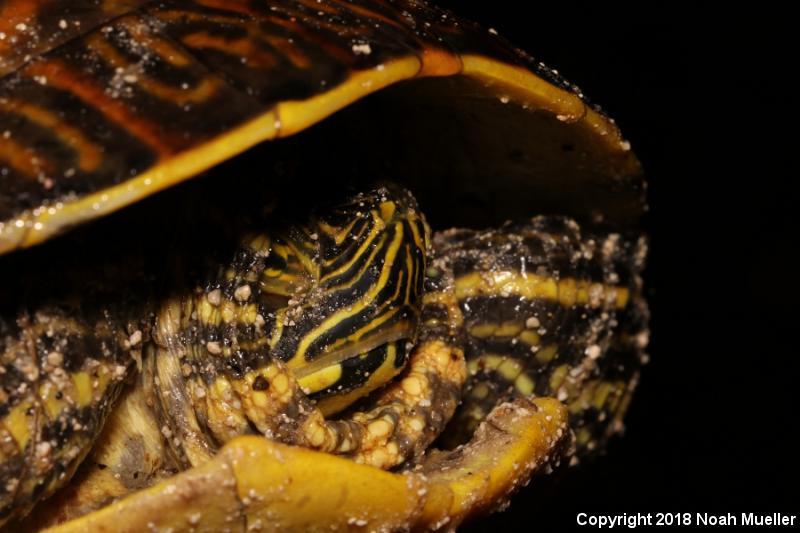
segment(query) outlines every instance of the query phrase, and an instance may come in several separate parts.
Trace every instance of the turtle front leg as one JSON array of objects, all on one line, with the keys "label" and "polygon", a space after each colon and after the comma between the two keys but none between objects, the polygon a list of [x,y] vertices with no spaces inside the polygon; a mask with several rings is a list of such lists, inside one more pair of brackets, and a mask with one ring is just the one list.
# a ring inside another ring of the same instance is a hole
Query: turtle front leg
[{"label": "turtle front leg", "polygon": [[[137,324],[113,316],[104,309],[96,313],[81,313],[79,307],[71,302],[45,303],[32,312],[22,311],[13,323],[0,319],[0,481],[0,525],[25,515],[39,502],[67,483],[89,450],[121,388],[132,361],[131,354],[139,351],[139,342],[129,342],[129,333]],[[142,333],[136,330],[133,340]]]},{"label": "turtle front leg", "polygon": [[149,487],[176,472],[175,465],[170,465],[162,433],[149,405],[141,374],[136,382],[127,387],[122,393],[93,446],[69,484],[59,490],[34,512],[15,525],[15,530],[32,532],[85,515],[135,491]]},{"label": "turtle front leg", "polygon": [[462,403],[442,440],[449,448],[470,439],[475,428],[498,402],[515,397],[552,396],[565,403],[570,411],[571,426],[576,436],[576,461],[604,446],[610,436],[622,430],[622,418],[646,356],[648,310],[642,294],[641,274],[647,245],[641,236],[582,228],[575,221],[562,217],[537,217],[496,231],[449,230],[434,236],[434,248],[439,257],[432,264],[448,257],[454,266],[455,290],[464,321],[465,354],[469,373]]},{"label": "turtle front leg", "polygon": [[[460,398],[460,391],[466,378],[466,368],[462,349],[440,340],[430,340],[417,345],[413,350],[407,371],[402,379],[390,385],[371,400],[369,410],[354,412],[339,420],[329,420],[303,393],[290,371],[278,363],[267,366],[252,377],[230,383],[241,399],[245,416],[263,432],[277,437],[280,441],[326,452],[348,456],[357,462],[385,469],[394,467],[421,454],[440,433],[453,414]],[[290,413],[300,412],[300,417],[288,418]]]},{"label": "turtle front leg", "polygon": [[162,418],[170,424],[168,444],[191,467],[209,461],[215,450],[215,442],[225,442],[239,435],[251,432],[251,428],[272,439],[321,451],[344,455],[358,462],[382,468],[391,468],[420,455],[441,432],[457,407],[466,377],[466,367],[462,348],[445,339],[432,337],[414,346],[404,377],[371,396],[369,409],[353,412],[338,420],[326,419],[325,413],[306,394],[292,371],[281,361],[273,360],[240,376],[219,375],[210,384],[193,375],[184,376],[166,351],[158,353],[154,359],[156,367],[156,398]]}]

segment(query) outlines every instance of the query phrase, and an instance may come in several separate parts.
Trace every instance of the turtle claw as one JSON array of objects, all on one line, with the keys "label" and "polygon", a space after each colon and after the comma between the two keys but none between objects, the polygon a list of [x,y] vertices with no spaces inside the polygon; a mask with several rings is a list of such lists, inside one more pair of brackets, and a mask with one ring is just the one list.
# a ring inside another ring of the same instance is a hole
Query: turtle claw
[{"label": "turtle claw", "polygon": [[53,528],[50,532],[167,530],[172,531],[287,531],[346,530],[377,531],[450,529],[469,518],[497,507],[513,490],[526,482],[534,470],[558,455],[567,434],[567,411],[561,403],[549,398],[539,398],[530,402],[522,399],[496,407],[477,431],[471,443],[449,452],[434,452],[421,464],[407,472],[392,473],[328,454],[278,443],[257,436],[245,436],[232,440],[208,463],[191,469],[88,515]]}]

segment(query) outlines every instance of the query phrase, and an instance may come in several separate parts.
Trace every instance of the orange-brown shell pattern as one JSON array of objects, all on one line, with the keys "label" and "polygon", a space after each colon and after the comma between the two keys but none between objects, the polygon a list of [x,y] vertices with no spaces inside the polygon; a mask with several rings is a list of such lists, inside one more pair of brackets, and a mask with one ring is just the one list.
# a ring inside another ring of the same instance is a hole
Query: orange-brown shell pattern
[{"label": "orange-brown shell pattern", "polygon": [[[102,215],[199,172],[260,141],[291,134],[321,118],[307,107],[278,106],[283,102],[307,103],[321,94],[334,102],[318,102],[328,113],[360,96],[349,95],[347,102],[336,103],[336,89],[361,74],[364,94],[408,77],[458,74],[463,68],[462,58],[468,55],[486,56],[507,65],[525,67],[570,98],[583,97],[578,90],[492,32],[419,1],[360,0],[356,1],[319,0],[179,0],[152,2],[137,0],[5,0],[0,8],[0,253],[35,244],[74,224]],[[91,199],[55,222],[57,213],[84,198]],[[202,163],[191,157],[193,150],[203,150]],[[229,138],[236,128],[245,128],[238,140]],[[288,120],[290,111],[301,117]]]}]

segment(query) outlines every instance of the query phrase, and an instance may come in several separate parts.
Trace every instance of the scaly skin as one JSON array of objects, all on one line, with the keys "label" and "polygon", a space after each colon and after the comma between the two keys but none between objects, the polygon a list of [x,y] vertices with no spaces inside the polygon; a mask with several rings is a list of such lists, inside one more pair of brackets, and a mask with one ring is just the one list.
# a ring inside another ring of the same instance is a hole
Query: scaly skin
[{"label": "scaly skin", "polygon": [[[90,448],[133,360],[143,360],[145,400],[165,442],[162,457],[154,461],[151,454],[138,454],[147,465],[141,473],[146,479],[165,467],[188,467],[206,462],[220,445],[236,436],[257,431],[283,441],[353,455],[388,468],[402,459],[365,457],[387,441],[369,424],[383,413],[328,422],[307,394],[321,402],[335,393],[348,398],[335,406],[340,409],[398,374],[407,360],[404,342],[412,339],[418,319],[428,232],[409,192],[382,188],[319,213],[305,223],[247,237],[230,262],[213,268],[206,284],[199,289],[171,294],[155,306],[145,297],[141,306],[99,309],[100,318],[52,311],[47,307],[20,316],[4,338],[2,349],[7,395],[1,429],[6,445],[1,466],[6,473],[0,495],[6,517],[23,513],[67,481]],[[78,418],[82,411],[90,413],[89,419]],[[112,447],[126,448],[111,438]]]},{"label": "scaly skin", "polygon": [[456,300],[463,321],[462,342],[470,377],[465,385],[463,402],[444,440],[449,446],[468,441],[479,423],[499,401],[515,397],[552,396],[568,405],[580,458],[603,444],[608,437],[622,430],[622,419],[646,355],[648,311],[641,292],[641,274],[646,253],[645,239],[614,233],[583,230],[574,220],[561,217],[536,217],[527,222],[487,231],[452,230],[439,233],[434,237],[434,256],[427,271],[430,287],[424,296],[423,325],[439,321],[442,306],[429,303],[440,299],[442,288]]},{"label": "scaly skin", "polygon": [[[126,370],[125,351],[142,360],[142,372],[125,393],[72,486],[59,494],[31,527],[76,517],[185,469],[213,463],[220,447],[242,435],[257,432],[273,440],[340,455],[382,469],[419,466],[431,475],[441,463],[441,453],[425,457],[433,440],[442,435],[449,447],[473,439],[467,449],[489,450],[476,428],[502,401],[516,398],[524,402],[535,396],[554,396],[567,404],[579,454],[585,455],[618,429],[641,362],[647,316],[640,292],[640,273],[645,250],[642,240],[606,233],[584,234],[573,220],[542,216],[525,223],[482,232],[453,229],[436,235],[429,253],[428,231],[409,193],[392,188],[358,196],[347,204],[313,215],[307,223],[247,236],[231,262],[216,267],[208,283],[192,291],[171,293],[153,308],[151,322],[106,314],[117,357],[100,360],[102,365],[114,365],[112,379],[99,379],[92,400],[101,408],[94,425],[67,436],[45,468],[17,474],[24,487],[9,497],[7,507],[20,513],[67,481],[93,442]],[[9,362],[28,336],[47,337],[42,331],[22,321],[18,339],[8,343],[4,355]],[[43,437],[16,442],[16,457],[41,453]],[[336,420],[328,418],[370,393],[368,401]],[[66,341],[88,337],[90,330],[84,321]],[[79,394],[66,386],[66,405],[80,405]],[[12,428],[18,414],[3,420],[3,427]],[[46,478],[49,484],[44,490],[32,488]],[[46,366],[45,379],[59,371]],[[68,471],[60,480],[51,471]]]}]

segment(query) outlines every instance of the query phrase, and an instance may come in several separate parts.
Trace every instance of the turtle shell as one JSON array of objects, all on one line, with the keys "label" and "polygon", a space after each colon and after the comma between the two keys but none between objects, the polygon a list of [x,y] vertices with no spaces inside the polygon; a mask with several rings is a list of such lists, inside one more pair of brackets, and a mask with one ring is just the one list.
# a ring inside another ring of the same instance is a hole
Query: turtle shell
[{"label": "turtle shell", "polygon": [[538,212],[603,217],[622,223],[634,221],[644,208],[644,184],[639,164],[611,120],[587,102],[576,87],[490,31],[420,1],[252,0],[106,0],[7,0],[0,9],[0,253],[33,246],[76,225],[102,216],[190,178],[265,141],[297,136],[291,147],[300,172],[312,173],[324,168],[346,168],[351,173],[399,178],[421,198],[436,198],[431,218],[475,225]]},{"label": "turtle shell", "polygon": [[[210,175],[230,200],[252,183],[277,193],[289,178],[299,178],[299,188],[316,189],[318,177],[328,178],[327,188],[385,178],[400,182],[414,192],[432,226],[491,226],[508,219],[551,213],[611,221],[618,225],[634,224],[644,209],[644,182],[638,161],[612,121],[554,72],[488,30],[419,1],[253,0],[6,0],[0,10],[0,254],[34,246],[83,223],[97,219],[203,173],[247,151],[258,164],[227,186],[225,172]],[[90,277],[80,271],[70,275],[72,262],[93,265],[97,257],[62,245],[72,237],[51,244],[44,252],[57,251],[52,266],[34,251],[3,258],[0,265],[24,289],[12,288],[1,303],[14,305],[16,292],[34,293],[42,273],[57,267],[63,271],[38,292]],[[170,202],[194,204],[199,195],[185,186],[159,196],[161,209]],[[114,256],[109,240],[88,240],[93,249]],[[291,173],[277,172],[264,161],[289,162]],[[105,276],[123,285],[130,281],[111,270]],[[311,202],[309,193],[292,197],[293,202]],[[160,229],[151,225],[141,232],[148,235]]]}]

